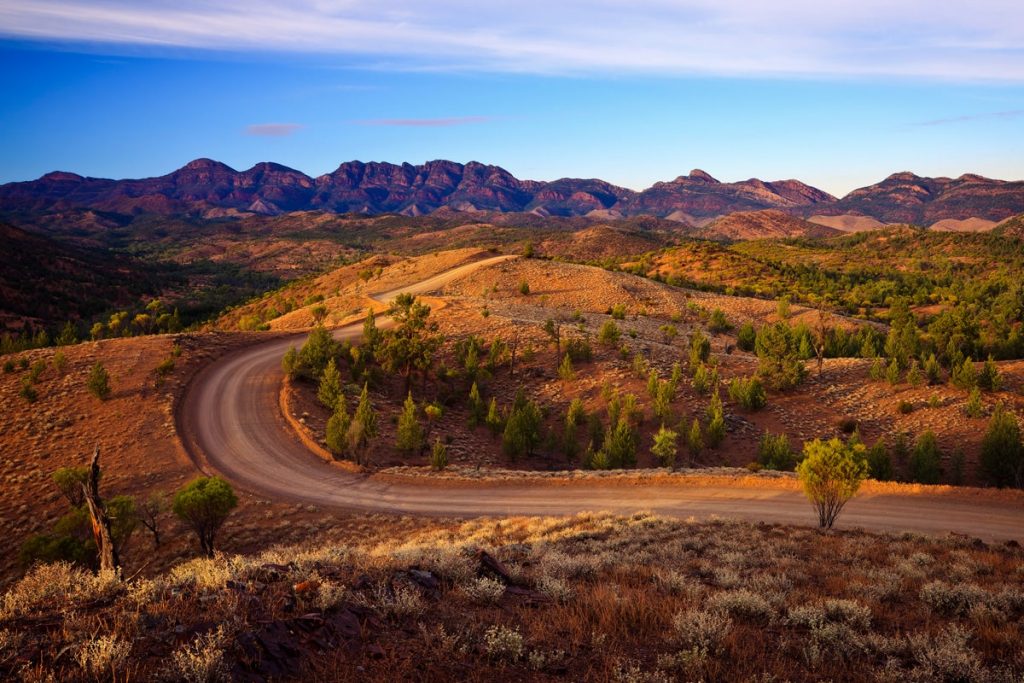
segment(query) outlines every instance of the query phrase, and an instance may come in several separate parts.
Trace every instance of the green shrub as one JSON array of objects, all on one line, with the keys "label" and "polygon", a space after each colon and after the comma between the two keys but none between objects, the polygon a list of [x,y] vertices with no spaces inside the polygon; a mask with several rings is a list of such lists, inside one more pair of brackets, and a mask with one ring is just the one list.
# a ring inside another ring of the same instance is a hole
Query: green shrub
[{"label": "green shrub", "polygon": [[844,506],[858,492],[861,482],[869,475],[863,444],[849,444],[836,439],[825,442],[817,439],[804,445],[804,457],[796,470],[806,495],[816,509],[820,528],[830,529]]},{"label": "green shrub", "polygon": [[626,316],[626,306],[623,304],[616,304],[609,309],[609,313],[613,319],[618,320],[624,320]]},{"label": "green shrub", "polygon": [[621,334],[620,330],[613,320],[607,320],[601,327],[598,334],[598,341],[602,344],[608,346],[614,346],[618,344]]},{"label": "green shrub", "polygon": [[710,341],[699,328],[691,333],[689,340],[689,365],[691,372],[695,372],[697,368],[706,363],[710,356],[711,346]]},{"label": "green shrub", "polygon": [[432,468],[437,471],[444,470],[448,464],[447,446],[438,438],[436,438],[431,453],[430,463]]},{"label": "green shrub", "polygon": [[563,340],[562,345],[563,351],[570,357],[573,362],[590,362],[593,358],[593,351],[591,345],[585,338],[579,337],[570,337]]},{"label": "green shrub", "polygon": [[759,374],[769,387],[780,390],[790,389],[801,383],[806,375],[806,370],[800,358],[799,345],[788,325],[784,321],[771,325],[765,325],[758,334],[755,349],[759,359]]},{"label": "green shrub", "polygon": [[914,405],[909,401],[904,400],[900,400],[898,404],[897,409],[900,414],[910,414],[914,409]]},{"label": "green shrub", "polygon": [[867,460],[870,477],[878,481],[890,481],[894,479],[894,469],[885,442],[880,439],[867,451]]},{"label": "green shrub", "polygon": [[708,324],[708,329],[714,333],[719,333],[726,332],[732,329],[732,325],[728,321],[723,311],[719,308],[714,308],[711,313]]},{"label": "green shrub", "polygon": [[758,445],[758,462],[767,469],[788,471],[793,469],[796,463],[796,457],[790,446],[787,434],[780,434],[774,435],[766,431],[762,436]]},{"label": "green shrub", "polygon": [[755,411],[759,410],[765,406],[767,401],[765,391],[763,385],[757,377],[750,377],[748,378],[735,378],[729,383],[728,392],[731,399],[749,411]]},{"label": "green shrub", "polygon": [[92,367],[88,376],[86,385],[89,392],[101,400],[106,400],[111,395],[110,380],[109,374],[101,362],[96,362]]},{"label": "green shrub", "polygon": [[1001,374],[991,354],[984,364],[982,370],[978,375],[977,382],[978,387],[986,391],[998,391],[1001,386],[1002,380]]},{"label": "green shrub", "polygon": [[402,411],[399,416],[396,434],[396,445],[399,450],[409,453],[419,453],[424,444],[423,430],[418,417],[418,410],[410,392],[404,402]]},{"label": "green shrub", "polygon": [[320,378],[317,395],[318,399],[323,406],[333,411],[339,399],[343,394],[343,387],[342,376],[338,369],[334,358],[330,358]]},{"label": "green shrub", "polygon": [[938,446],[935,434],[929,430],[921,435],[912,452],[909,463],[909,472],[912,480],[918,483],[927,484],[938,484],[942,476],[941,459],[941,452]]},{"label": "green shrub", "polygon": [[662,425],[659,430],[655,433],[651,451],[661,466],[670,468],[674,466],[677,453],[677,444],[678,434]]},{"label": "green shrub", "polygon": [[980,460],[982,474],[989,483],[998,486],[1011,486],[1020,487],[1024,486],[1024,446],[1022,442],[1020,425],[1015,415],[1000,403],[995,409],[983,438]]},{"label": "green shrub", "polygon": [[239,504],[237,497],[229,484],[219,477],[201,477],[194,480],[178,491],[174,498],[172,508],[175,514],[196,533],[202,553],[208,557],[213,557],[215,538],[231,511]]},{"label": "green shrub", "polygon": [[29,403],[35,403],[38,399],[38,393],[28,378],[23,378],[20,390],[19,391],[19,396]]},{"label": "green shrub", "polygon": [[572,360],[568,353],[566,353],[558,369],[558,377],[564,381],[570,381],[575,379],[575,371],[573,367]]},{"label": "green shrub", "polygon": [[755,350],[757,333],[752,323],[748,322],[744,322],[737,331],[737,347],[744,351],[751,352]]},{"label": "green shrub", "polygon": [[984,408],[981,397],[981,393],[978,387],[971,389],[965,408],[965,411],[968,416],[972,418],[979,418],[983,416],[984,412]]},{"label": "green shrub", "polygon": [[978,386],[978,376],[973,361],[968,357],[963,360],[963,363],[953,368],[951,379],[951,383],[955,386],[964,390],[970,390]]},{"label": "green shrub", "polygon": [[519,283],[518,290],[521,295],[526,296],[530,294],[530,286],[528,282],[524,280]]}]

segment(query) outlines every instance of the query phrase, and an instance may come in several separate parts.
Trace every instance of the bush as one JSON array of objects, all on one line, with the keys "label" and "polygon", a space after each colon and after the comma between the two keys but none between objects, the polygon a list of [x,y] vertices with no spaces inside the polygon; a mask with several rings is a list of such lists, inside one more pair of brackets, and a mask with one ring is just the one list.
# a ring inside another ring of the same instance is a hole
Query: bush
[{"label": "bush", "polygon": [[340,344],[334,340],[329,331],[319,324],[310,333],[306,341],[297,353],[292,368],[292,374],[314,380],[318,380],[324,372],[329,362],[340,353]]},{"label": "bush", "polygon": [[86,385],[89,392],[101,400],[106,400],[111,395],[110,380],[109,374],[101,362],[96,362],[92,367],[88,376]]},{"label": "bush", "polygon": [[564,340],[562,344],[565,354],[569,356],[573,362],[590,362],[593,358],[593,351],[591,346],[587,340],[581,337],[571,337]]},{"label": "bush", "polygon": [[334,411],[339,399],[343,395],[342,378],[334,358],[330,358],[320,378],[317,395],[320,403],[331,411]]},{"label": "bush", "polygon": [[626,316],[626,306],[623,304],[616,304],[609,309],[609,313],[613,319],[618,320],[624,320]]},{"label": "bush", "polygon": [[687,447],[691,461],[696,461],[705,446],[700,423],[698,419],[694,418],[687,433]]},{"label": "bush", "polygon": [[744,351],[751,352],[755,350],[757,333],[751,322],[744,322],[740,327],[737,333],[737,347]]},{"label": "bush", "polygon": [[708,325],[708,329],[714,333],[719,333],[726,332],[732,329],[732,325],[728,321],[723,311],[719,308],[715,308],[711,312]]},{"label": "bush", "polygon": [[651,451],[661,465],[670,468],[674,466],[677,453],[677,444],[678,434],[674,431],[668,429],[663,425],[654,436],[654,439]]},{"label": "bush", "polygon": [[517,394],[513,407],[505,424],[503,435],[503,449],[506,454],[513,458],[532,455],[535,448],[541,441],[541,414],[539,409],[533,402],[526,399],[521,389]]},{"label": "bush", "polygon": [[715,448],[721,443],[725,436],[725,425],[723,405],[717,389],[713,391],[706,413],[708,421],[705,433],[706,441],[706,445],[710,448]]},{"label": "bush", "polygon": [[758,461],[765,468],[773,470],[781,470],[785,471],[792,470],[795,465],[796,457],[790,446],[787,434],[774,435],[766,431],[760,439],[758,447]]},{"label": "bush", "polygon": [[213,557],[215,537],[230,513],[238,504],[237,497],[229,484],[219,477],[200,477],[184,487],[175,495],[172,507],[175,514],[196,533],[203,554],[209,557]]},{"label": "bush", "polygon": [[1001,404],[996,406],[983,439],[980,460],[981,471],[988,482],[997,486],[1024,486],[1024,446],[1022,442],[1020,425],[1016,417]]},{"label": "bush", "polygon": [[909,463],[910,476],[913,481],[924,484],[938,484],[942,476],[941,462],[941,452],[938,446],[935,434],[929,430],[923,433],[912,451]]},{"label": "bush", "polygon": [[706,363],[710,356],[711,346],[709,340],[700,329],[696,329],[691,334],[689,340],[689,366],[691,371],[695,372],[697,368]]},{"label": "bush", "polygon": [[767,325],[758,332],[755,350],[759,359],[759,373],[769,387],[781,390],[793,388],[802,382],[806,374],[806,370],[800,359],[799,345],[788,325],[784,321],[771,325]]},{"label": "bush", "polygon": [[528,282],[524,280],[519,283],[518,290],[521,295],[526,296],[530,294],[530,286]]},{"label": "bush", "polygon": [[986,391],[998,391],[1002,383],[1002,379],[1001,374],[991,354],[984,364],[982,370],[978,375],[977,383],[980,388]]},{"label": "bush", "polygon": [[804,460],[795,468],[806,494],[818,513],[820,528],[830,529],[844,506],[857,492],[861,483],[868,475],[868,467],[864,453],[865,449],[862,444],[848,444],[836,439],[825,442],[817,439],[804,446]]},{"label": "bush", "polygon": [[396,445],[399,450],[409,453],[419,453],[424,444],[423,430],[418,418],[418,410],[410,392],[404,402],[402,411],[399,415],[396,436]]},{"label": "bush", "polygon": [[24,399],[29,403],[35,403],[38,399],[38,393],[28,378],[24,378],[19,391],[19,396]]},{"label": "bush", "polygon": [[52,480],[71,507],[76,508],[84,504],[84,492],[82,487],[89,480],[90,474],[89,468],[84,466],[66,467],[57,469],[51,476]]},{"label": "bush", "polygon": [[558,369],[558,374],[559,378],[565,381],[572,381],[575,377],[575,372],[573,367],[572,360],[568,353],[566,353]]},{"label": "bush", "polygon": [[951,383],[955,386],[964,390],[970,390],[978,386],[978,377],[972,360],[969,357],[964,359],[963,363],[953,368],[951,379]]},{"label": "bush", "polygon": [[613,346],[617,345],[621,335],[621,331],[613,320],[607,320],[601,327],[598,334],[598,341],[602,344],[608,346]]},{"label": "bush", "polygon": [[700,394],[707,394],[713,389],[718,386],[719,380],[717,368],[710,367],[702,362],[694,371],[692,382],[692,386],[695,391]]},{"label": "bush", "polygon": [[725,641],[733,627],[732,620],[725,614],[719,611],[691,610],[677,613],[673,619],[673,627],[678,641],[683,649],[704,652],[713,655],[723,653]]},{"label": "bush", "polygon": [[444,470],[448,464],[447,446],[438,438],[436,438],[432,449],[430,463],[432,468],[437,471]]},{"label": "bush", "polygon": [[981,397],[981,391],[975,386],[970,392],[965,408],[965,413],[972,418],[979,418],[983,416],[984,412],[984,408]]},{"label": "bush", "polygon": [[904,400],[900,400],[897,406],[898,413],[906,415],[913,412],[914,408],[913,404],[911,402]]},{"label": "bush", "polygon": [[758,411],[766,405],[766,394],[763,386],[757,377],[750,377],[748,378],[735,378],[729,383],[728,390],[730,399],[742,406],[745,409],[749,411]]},{"label": "bush", "polygon": [[870,477],[878,481],[890,481],[894,479],[894,469],[885,443],[880,438],[867,453],[867,460]]},{"label": "bush", "polygon": [[336,402],[334,412],[328,420],[326,426],[325,442],[329,450],[336,456],[341,456],[346,454],[348,450],[347,439],[347,433],[352,420],[347,411],[346,401],[342,393]]}]

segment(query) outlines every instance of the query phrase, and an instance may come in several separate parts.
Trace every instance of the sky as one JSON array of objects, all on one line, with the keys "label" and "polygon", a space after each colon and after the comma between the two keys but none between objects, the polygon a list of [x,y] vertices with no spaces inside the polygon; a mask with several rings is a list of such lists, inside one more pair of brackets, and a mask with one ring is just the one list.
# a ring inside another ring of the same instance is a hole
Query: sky
[{"label": "sky", "polygon": [[326,0],[198,2],[194,0],[0,0],[0,183],[32,179],[55,169],[113,178],[163,175],[197,157],[212,157],[240,170],[262,161],[275,161],[316,176],[350,160],[420,163],[440,158],[498,164],[521,178],[598,177],[636,190],[701,168],[723,181],[798,178],[839,196],[898,171],[955,177],[967,172],[1007,179],[1024,179],[1024,4],[1017,0],[976,0],[970,4],[931,0],[778,0],[768,3],[733,0],[490,0]]}]

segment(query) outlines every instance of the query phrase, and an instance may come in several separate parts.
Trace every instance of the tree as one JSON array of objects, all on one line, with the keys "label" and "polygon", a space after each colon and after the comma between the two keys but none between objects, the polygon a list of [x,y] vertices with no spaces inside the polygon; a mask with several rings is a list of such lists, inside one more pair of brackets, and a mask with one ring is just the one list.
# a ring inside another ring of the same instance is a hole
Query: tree
[{"label": "tree", "polygon": [[310,333],[302,347],[298,351],[293,367],[293,374],[313,380],[319,380],[330,361],[340,353],[340,345],[326,328],[318,324]]},{"label": "tree", "polygon": [[864,453],[864,444],[846,444],[836,437],[826,442],[816,438],[804,446],[804,458],[796,470],[806,495],[818,512],[819,527],[830,530],[845,504],[857,493],[861,483],[868,475],[868,467]]},{"label": "tree", "polygon": [[77,344],[78,340],[77,330],[72,322],[68,321],[62,329],[56,340],[56,344],[59,346],[67,346]]},{"label": "tree", "polygon": [[712,391],[711,398],[706,413],[708,421],[705,432],[705,440],[708,447],[714,449],[721,443],[725,436],[725,432],[724,409],[717,385]]},{"label": "tree", "polygon": [[411,453],[417,453],[423,448],[424,442],[423,430],[417,415],[418,410],[410,391],[403,405],[403,409],[398,420],[396,439],[396,444],[399,450]]},{"label": "tree", "polygon": [[781,321],[772,325],[765,325],[758,334],[755,348],[759,361],[759,374],[768,386],[774,389],[783,390],[795,387],[805,378],[805,368],[799,357],[799,347],[787,324]]},{"label": "tree", "polygon": [[892,461],[889,455],[888,450],[884,441],[880,439],[867,451],[867,459],[870,477],[878,481],[890,481],[894,479],[894,473]]},{"label": "tree", "polygon": [[906,299],[898,299],[892,306],[890,310],[890,326],[884,347],[885,355],[896,361],[899,371],[907,367],[909,359],[918,355],[920,342],[916,319],[910,309]]},{"label": "tree", "polygon": [[818,306],[818,314],[814,337],[814,349],[817,361],[817,371],[819,378],[822,373],[824,359],[831,328],[831,314],[825,309],[823,304]]},{"label": "tree", "polygon": [[687,447],[689,454],[691,463],[696,461],[704,447],[703,437],[700,423],[698,419],[694,417],[687,434]]},{"label": "tree", "polygon": [[982,371],[978,374],[977,383],[978,387],[986,391],[998,391],[1001,386],[1002,380],[1001,374],[992,356],[990,354],[983,366]]},{"label": "tree", "polygon": [[292,345],[282,358],[282,369],[288,377],[294,379],[297,375],[298,350]]},{"label": "tree", "polygon": [[368,392],[368,383],[364,385],[356,410],[351,423],[348,428],[346,435],[349,452],[354,455],[357,463],[362,464],[365,456],[365,450],[370,440],[377,435],[377,416],[371,404]]},{"label": "tree", "polygon": [[495,397],[491,397],[486,417],[486,423],[491,430],[496,435],[504,430],[504,421],[498,407],[498,405]]},{"label": "tree", "polygon": [[334,358],[330,358],[320,378],[317,395],[319,400],[323,406],[333,411],[339,399],[343,395],[342,378]]},{"label": "tree", "polygon": [[487,409],[479,391],[477,383],[473,382],[469,395],[469,423],[471,428],[474,428],[485,421]]},{"label": "tree", "polygon": [[691,373],[695,373],[699,367],[706,363],[710,356],[711,347],[710,341],[699,328],[693,331],[689,338],[689,366]]},{"label": "tree", "polygon": [[969,356],[958,365],[953,368],[951,376],[951,383],[958,388],[968,391],[978,386],[978,376],[973,362]]},{"label": "tree", "polygon": [[674,466],[678,449],[677,445],[678,433],[662,425],[655,435],[651,451],[661,465],[670,468]]},{"label": "tree", "polygon": [[728,386],[728,392],[731,399],[742,406],[745,410],[754,411],[759,410],[765,406],[767,401],[764,387],[758,378],[753,376],[748,378],[735,378],[731,380]]},{"label": "tree", "polygon": [[527,400],[523,391],[519,390],[508,418],[505,424],[503,435],[503,449],[509,457],[529,456],[533,454],[534,448],[542,441],[540,432],[542,417],[539,409],[532,401]]},{"label": "tree", "polygon": [[1024,487],[1024,446],[1022,442],[1020,425],[1014,414],[1000,403],[994,411],[983,439],[980,460],[981,471],[988,482],[999,487],[1009,486]]},{"label": "tree", "polygon": [[440,346],[442,338],[436,334],[437,324],[429,320],[430,307],[417,301],[412,294],[399,294],[393,301],[389,313],[396,326],[383,332],[377,356],[386,371],[400,373],[405,379],[405,391],[410,391],[413,371],[419,371],[425,379],[435,352]]},{"label": "tree", "polygon": [[579,426],[586,418],[586,413],[581,398],[575,398],[571,401],[567,410],[564,422],[563,445],[563,449],[567,459],[572,460],[576,457],[578,448],[577,439],[577,430]]},{"label": "tree", "polygon": [[608,346],[615,346],[618,342],[622,333],[619,328],[613,320],[609,319],[600,327],[598,335],[598,341],[602,344]]},{"label": "tree", "polygon": [[440,471],[446,468],[448,464],[447,446],[443,443],[440,438],[436,438],[431,453],[431,465],[434,470]]},{"label": "tree", "polygon": [[942,476],[941,460],[941,452],[938,446],[935,434],[931,430],[927,430],[919,438],[911,454],[909,465],[910,474],[913,481],[924,484],[938,484]]},{"label": "tree", "polygon": [[740,327],[737,333],[737,345],[741,350],[750,352],[755,350],[756,340],[757,333],[752,323],[748,322],[744,322]]},{"label": "tree", "polygon": [[310,312],[314,322],[314,326],[321,326],[327,317],[328,311],[327,307],[322,304],[314,305],[310,310]]},{"label": "tree", "polygon": [[72,508],[80,507],[84,502],[84,492],[83,487],[88,481],[90,473],[88,467],[64,467],[57,470],[51,475],[53,481]]},{"label": "tree", "polygon": [[371,307],[367,312],[366,318],[364,320],[362,335],[362,345],[371,356],[375,351],[379,342],[381,333],[377,327],[375,313]]},{"label": "tree", "polygon": [[160,492],[154,492],[143,502],[137,505],[138,516],[139,522],[153,535],[154,548],[159,548],[161,544],[160,528],[164,515],[168,509],[168,503],[166,495]]},{"label": "tree", "polygon": [[637,433],[631,422],[627,411],[609,411],[609,428],[605,435],[599,452],[611,467],[617,468],[630,467],[636,464]]},{"label": "tree", "polygon": [[92,530],[99,560],[100,570],[117,571],[119,567],[118,547],[114,540],[112,530],[111,517],[99,493],[99,485],[101,474],[99,463],[100,450],[96,446],[89,466],[86,481],[82,483],[83,496],[91,519]]},{"label": "tree", "polygon": [[786,434],[782,433],[774,435],[766,431],[760,439],[758,447],[758,460],[763,467],[772,470],[787,471],[793,469],[795,457]]},{"label": "tree", "polygon": [[572,381],[575,377],[575,372],[573,367],[572,360],[568,353],[566,353],[558,369],[558,374],[559,378],[565,381]]},{"label": "tree", "polygon": [[327,422],[326,427],[325,441],[328,448],[336,457],[346,455],[348,446],[347,435],[351,422],[351,418],[347,410],[347,402],[343,394],[338,396],[333,413]]},{"label": "tree", "polygon": [[208,557],[213,557],[215,538],[230,513],[238,505],[238,499],[231,486],[220,477],[198,477],[178,491],[174,498],[172,507],[174,514],[194,531],[199,541],[201,552]]},{"label": "tree", "polygon": [[984,406],[982,402],[981,391],[976,387],[970,390],[967,402],[965,406],[965,411],[969,418],[979,418],[983,416],[984,412]]},{"label": "tree", "polygon": [[106,400],[111,395],[110,380],[109,374],[102,363],[97,361],[92,367],[88,376],[86,385],[89,392],[101,400]]}]

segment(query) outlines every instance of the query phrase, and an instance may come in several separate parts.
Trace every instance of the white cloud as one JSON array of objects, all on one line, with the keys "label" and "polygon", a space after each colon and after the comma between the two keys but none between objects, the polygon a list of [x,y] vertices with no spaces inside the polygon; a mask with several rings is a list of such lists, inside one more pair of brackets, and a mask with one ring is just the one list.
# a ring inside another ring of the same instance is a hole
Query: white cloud
[{"label": "white cloud", "polygon": [[262,0],[211,2],[155,0],[144,3],[131,0],[0,0],[0,35],[25,39],[224,50],[246,50],[361,55],[404,69],[461,69],[553,73],[617,73],[827,76],[879,76],[1024,82],[1024,4],[1016,0],[977,0],[969,4],[923,0],[779,0],[771,4],[742,0],[492,0],[486,3],[462,0],[297,0],[285,3]]}]

